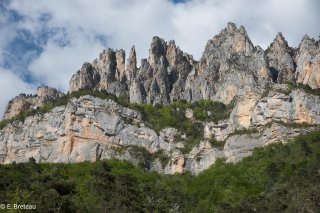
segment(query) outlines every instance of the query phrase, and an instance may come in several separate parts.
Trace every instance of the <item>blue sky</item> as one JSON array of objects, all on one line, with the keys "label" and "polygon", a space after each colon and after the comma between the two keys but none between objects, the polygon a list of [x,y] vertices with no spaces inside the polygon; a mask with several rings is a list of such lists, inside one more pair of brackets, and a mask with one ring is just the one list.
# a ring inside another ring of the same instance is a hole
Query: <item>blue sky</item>
[{"label": "blue sky", "polygon": [[32,93],[38,85],[48,85],[59,89],[65,92],[68,87],[68,82],[72,74],[76,72],[84,62],[92,62],[104,48],[124,49],[127,53],[132,45],[136,46],[138,58],[147,57],[151,39],[155,34],[167,40],[174,39],[181,49],[193,55],[197,59],[199,59],[207,41],[222,30],[230,20],[239,26],[244,25],[254,44],[266,48],[274,38],[277,32],[282,31],[291,46],[297,46],[305,33],[317,39],[320,34],[319,22],[320,18],[320,3],[316,0],[223,0],[127,0],[29,0],[0,0],[0,115],[9,99],[20,93]]}]

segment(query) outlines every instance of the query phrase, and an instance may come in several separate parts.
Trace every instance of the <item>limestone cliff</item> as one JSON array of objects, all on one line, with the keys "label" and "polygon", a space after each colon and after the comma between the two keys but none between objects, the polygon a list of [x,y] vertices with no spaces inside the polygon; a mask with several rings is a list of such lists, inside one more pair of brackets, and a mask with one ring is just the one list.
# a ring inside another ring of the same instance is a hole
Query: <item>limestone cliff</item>
[{"label": "limestone cliff", "polygon": [[259,47],[255,47],[250,40],[245,29],[241,26],[239,29],[232,23],[228,23],[228,27],[208,42],[199,63],[199,67],[196,71],[194,75],[189,76],[186,90],[189,91],[190,96],[185,99],[189,101],[196,101],[202,99],[209,99],[219,101],[228,104],[241,92],[243,87],[246,86],[254,87],[259,86],[263,87],[271,81],[271,75],[267,66],[267,60],[264,51]]},{"label": "limestone cliff", "polygon": [[[140,112],[124,107],[111,100],[104,100],[90,96],[84,96],[77,99],[72,99],[67,106],[63,106],[55,108],[48,113],[28,117],[24,122],[15,122],[10,124],[0,131],[0,163],[25,162],[32,156],[37,162],[60,162],[69,163],[114,158],[128,160],[137,164],[140,160],[138,151],[132,147],[140,147],[144,149],[152,155],[162,152],[164,157],[168,158],[168,162],[163,166],[157,156],[154,160],[144,159],[148,169],[154,170],[171,174],[176,172],[180,173],[185,171],[198,172],[208,167],[217,157],[222,156],[222,151],[212,148],[210,144],[197,146],[189,153],[183,154],[180,150],[184,145],[174,140],[178,130],[170,128],[164,129],[158,134],[152,129],[148,128]],[[202,159],[199,163],[195,157]]]},{"label": "limestone cliff", "polygon": [[320,71],[319,73],[320,65],[320,55],[319,40],[317,43],[314,39],[310,39],[307,35],[305,35],[302,40],[297,50],[295,59],[297,64],[296,73],[296,79],[297,83],[300,83],[308,85],[313,89],[316,89],[320,87]]},{"label": "limestone cliff", "polygon": [[[166,42],[158,37],[152,37],[148,59],[142,59],[138,68],[135,47],[131,49],[127,60],[123,50],[108,49],[103,51],[98,58],[91,63],[86,63],[70,78],[69,89],[70,93],[83,89],[101,91],[105,91],[112,95],[127,100],[132,104],[169,104],[176,100],[184,100],[190,103],[206,100],[222,102],[232,107],[228,116],[218,121],[197,120],[197,112],[209,115],[210,111],[194,112],[191,108],[185,110],[185,118],[195,125],[199,124],[199,132],[203,132],[203,137],[198,139],[191,147],[187,147],[188,138],[185,133],[169,126],[157,132],[142,112],[127,103],[126,107],[110,99],[102,99],[89,96],[84,96],[71,99],[65,106],[58,106],[43,114],[36,114],[27,118],[23,121],[14,121],[0,129],[0,163],[26,162],[31,156],[39,162],[63,162],[68,163],[113,158],[128,160],[136,164],[143,162],[144,168],[170,174],[188,171],[196,174],[212,165],[219,158],[224,158],[229,162],[236,162],[251,154],[254,148],[278,142],[286,143],[292,137],[317,129],[320,124],[320,95],[317,91],[320,87],[320,42],[305,36],[297,49],[290,47],[282,34],[278,33],[275,39],[265,51],[261,47],[253,45],[244,27],[237,28],[235,24],[229,22],[227,27],[207,42],[202,56],[198,62],[192,56],[184,52],[172,41]],[[20,95],[10,101],[3,118],[9,119],[21,112],[39,107],[44,103],[62,98],[63,94],[51,88],[42,87],[37,90],[37,95]],[[176,106],[175,111],[183,110]]]},{"label": "limestone cliff", "polygon": [[276,82],[294,81],[295,79],[294,74],[295,76],[295,69],[296,63],[294,60],[294,49],[289,47],[287,42],[281,33],[278,33],[276,37],[267,50],[266,49],[268,60],[268,64],[270,71],[273,75],[273,80]]},{"label": "limestone cliff", "polygon": [[13,117],[21,112],[32,109],[34,109],[41,106],[46,102],[55,100],[63,96],[64,94],[56,90],[56,89],[45,86],[42,86],[38,87],[35,95],[31,95],[21,94],[18,96],[9,101],[9,102],[6,107],[3,117],[3,119],[9,119]]}]

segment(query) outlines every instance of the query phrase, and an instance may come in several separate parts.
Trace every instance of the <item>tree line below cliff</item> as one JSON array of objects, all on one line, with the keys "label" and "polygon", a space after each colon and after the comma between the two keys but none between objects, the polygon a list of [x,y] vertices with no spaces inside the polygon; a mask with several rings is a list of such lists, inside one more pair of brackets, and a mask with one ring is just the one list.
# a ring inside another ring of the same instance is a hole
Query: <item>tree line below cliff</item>
[{"label": "tree line below cliff", "polygon": [[0,165],[0,203],[35,204],[38,212],[317,212],[320,208],[320,130],[304,136],[299,136],[286,145],[276,144],[263,148],[255,149],[253,155],[236,164],[226,163],[222,160],[218,160],[212,167],[196,176],[187,173],[182,175],[165,175],[147,171],[141,167],[132,165],[128,162],[116,160],[107,160],[95,162],[86,162],[74,164],[38,164],[31,158],[29,163],[5,165]]}]

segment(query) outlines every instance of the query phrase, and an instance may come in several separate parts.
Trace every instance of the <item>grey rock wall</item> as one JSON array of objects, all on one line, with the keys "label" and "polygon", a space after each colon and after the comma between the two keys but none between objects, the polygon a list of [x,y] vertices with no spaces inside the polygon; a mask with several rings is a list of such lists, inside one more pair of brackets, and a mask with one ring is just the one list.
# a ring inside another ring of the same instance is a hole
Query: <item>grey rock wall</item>
[{"label": "grey rock wall", "polygon": [[[234,106],[229,118],[216,123],[202,121],[204,137],[188,153],[184,153],[184,143],[175,136],[183,134],[170,127],[166,128],[157,133],[146,122],[140,112],[120,105],[111,100],[104,100],[87,96],[72,100],[65,106],[57,107],[46,113],[28,117],[24,122],[15,121],[0,130],[0,163],[27,162],[31,156],[38,162],[59,162],[70,163],[115,158],[132,161],[136,165],[142,160],[135,147],[143,148],[152,156],[161,153],[169,160],[164,166],[160,158],[152,158],[144,162],[150,170],[171,174],[189,171],[196,174],[211,166],[219,158],[224,158],[229,162],[236,162],[251,154],[254,148],[280,142],[285,143],[292,137],[317,129],[320,124],[320,96],[314,91],[312,95],[300,87],[291,88],[285,83],[304,84],[314,89],[320,88],[320,42],[305,36],[297,49],[290,48],[280,32],[265,52],[261,47],[253,45],[244,27],[237,28],[234,23],[228,23],[227,27],[207,42],[202,56],[198,62],[192,56],[184,52],[172,41],[166,42],[158,37],[153,37],[147,59],[141,59],[141,65],[137,68],[137,59],[134,45],[131,49],[127,60],[123,50],[108,49],[103,51],[98,58],[91,63],[84,63],[81,69],[70,78],[69,93],[82,89],[104,90],[113,95],[126,97],[131,103],[168,104],[177,99],[183,99],[189,102],[195,102],[202,99],[218,101],[228,104],[233,101]],[[21,112],[38,107],[49,101],[55,100],[65,95],[49,87],[39,87],[36,95],[19,95],[9,102],[3,118],[9,119]],[[209,142],[214,139],[225,142],[224,148],[217,148]],[[187,109],[186,119],[197,122],[193,110]],[[256,129],[256,133],[233,133],[242,129]],[[298,128],[289,127],[291,123],[307,124]]]}]

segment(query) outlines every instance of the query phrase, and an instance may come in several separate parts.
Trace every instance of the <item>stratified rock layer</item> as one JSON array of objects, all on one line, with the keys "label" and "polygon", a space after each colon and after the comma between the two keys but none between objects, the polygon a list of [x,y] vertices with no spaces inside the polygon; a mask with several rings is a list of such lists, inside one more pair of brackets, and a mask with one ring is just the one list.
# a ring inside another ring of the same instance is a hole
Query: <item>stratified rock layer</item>
[{"label": "stratified rock layer", "polygon": [[288,142],[290,138],[292,138],[301,134],[305,134],[308,132],[314,131],[316,129],[315,127],[303,128],[294,128],[286,127],[276,123],[275,123],[270,126],[264,129],[261,132],[257,133],[248,134],[234,135],[228,138],[224,147],[224,155],[227,162],[232,162],[234,163],[239,161],[246,157],[251,155],[254,148],[261,147],[274,143],[280,143],[278,142],[284,143]]},{"label": "stratified rock layer", "polygon": [[[169,163],[163,167],[156,164],[156,161],[151,163],[150,169],[172,174],[175,173],[181,173],[185,171],[198,172],[208,167],[217,157],[222,155],[221,151],[215,150],[209,145],[201,145],[197,148],[194,148],[190,154],[182,154],[178,147],[182,147],[173,140],[178,131],[172,128],[162,130],[159,135],[152,129],[145,127],[144,121],[140,112],[124,107],[111,100],[103,100],[89,96],[84,96],[77,99],[72,99],[67,106],[56,107],[51,111],[43,115],[37,115],[28,117],[24,122],[17,122],[9,125],[0,131],[0,163],[25,162],[32,157],[38,162],[56,162],[72,163],[84,161],[94,161],[102,159],[106,159],[115,158],[128,160],[134,163],[138,163],[141,159],[137,158],[134,152],[130,151],[130,147],[135,146],[144,148],[148,152],[152,154],[161,151],[168,157]],[[210,162],[197,161],[193,156],[195,155],[201,159],[203,157]]]}]

